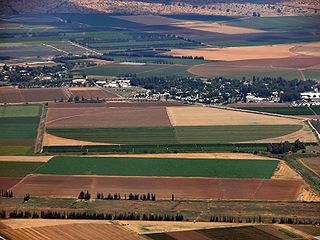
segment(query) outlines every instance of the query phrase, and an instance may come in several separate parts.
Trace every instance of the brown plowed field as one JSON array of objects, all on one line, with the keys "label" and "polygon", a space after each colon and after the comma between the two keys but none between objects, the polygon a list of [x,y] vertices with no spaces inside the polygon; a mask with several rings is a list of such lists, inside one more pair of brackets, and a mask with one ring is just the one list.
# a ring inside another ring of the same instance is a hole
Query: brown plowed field
[{"label": "brown plowed field", "polygon": [[60,99],[67,100],[68,98],[67,93],[61,88],[43,88],[23,89],[19,89],[11,87],[10,88],[6,87],[4,88],[0,88],[0,103],[15,103],[36,102],[45,102],[57,100],[62,100]]},{"label": "brown plowed field", "polygon": [[79,98],[90,99],[98,99],[96,98],[102,99],[115,98],[119,98],[119,96],[105,89],[102,89],[104,90],[94,87],[81,87],[77,88],[69,88],[69,90],[72,94],[74,96],[78,96]]},{"label": "brown plowed field", "polygon": [[6,190],[11,188],[21,180],[23,178],[17,177],[0,177],[0,190]]},{"label": "brown plowed field", "polygon": [[320,176],[320,159],[319,157],[315,157],[313,158],[307,158],[299,159],[299,161],[303,163],[305,165],[311,170],[315,173]]},{"label": "brown plowed field", "polygon": [[149,101],[151,102],[146,102],[130,101],[132,102],[126,101],[121,101],[117,102],[99,103],[94,104],[92,103],[49,103],[49,108],[77,108],[98,107],[159,107],[164,106],[162,107],[169,106],[180,106],[185,105],[179,102],[155,102]]},{"label": "brown plowed field", "polygon": [[27,239],[32,240],[44,240],[42,239],[51,240],[78,240],[82,239],[85,240],[89,239],[102,240],[108,239],[109,240],[139,240],[146,239],[134,233],[130,232],[122,227],[115,225],[107,223],[108,224],[94,223],[87,223],[85,224],[80,223],[76,224],[69,224],[53,226],[12,229],[8,228],[1,230],[4,234],[15,240],[23,240]]},{"label": "brown plowed field", "polygon": [[140,193],[152,192],[156,194],[158,198],[170,198],[173,193],[177,199],[241,199],[264,200],[296,200],[304,184],[301,180],[278,180],[270,179],[266,180],[256,179],[224,179],[202,178],[181,178],[159,177],[109,177],[87,176],[46,175],[30,175],[25,178],[12,189],[17,196],[23,196],[27,193],[33,196],[75,197],[83,190],[88,190],[92,193],[98,192],[127,194],[131,192],[134,193]]},{"label": "brown plowed field", "polygon": [[165,107],[123,107],[119,108],[115,107],[107,107],[103,108],[99,107],[90,107],[86,108],[49,108],[46,121],[46,126],[49,128],[68,128],[111,127],[150,127],[171,126]]}]

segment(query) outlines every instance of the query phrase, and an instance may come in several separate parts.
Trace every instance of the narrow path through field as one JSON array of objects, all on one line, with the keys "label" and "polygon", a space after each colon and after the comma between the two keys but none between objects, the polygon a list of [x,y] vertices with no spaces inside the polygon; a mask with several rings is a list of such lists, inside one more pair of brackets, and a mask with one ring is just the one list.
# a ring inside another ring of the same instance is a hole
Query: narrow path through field
[{"label": "narrow path through field", "polygon": [[43,44],[45,43],[41,44],[46,47],[52,48],[57,51],[67,54],[71,54],[68,52],[53,46],[49,44]]},{"label": "narrow path through field", "polygon": [[38,153],[42,152],[42,148],[43,138],[45,130],[45,129],[46,111],[45,106],[43,103],[42,105],[40,119],[37,131],[37,135],[34,149],[34,153]]},{"label": "narrow path through field", "polygon": [[298,69],[298,70],[300,73],[303,80],[304,81],[306,81],[306,78],[302,70],[303,69]]},{"label": "narrow path through field", "polygon": [[75,43],[70,40],[68,42],[72,45],[79,48],[84,49],[84,50],[92,52],[98,55],[103,55],[103,53],[99,52],[99,51],[88,48],[77,43]]}]

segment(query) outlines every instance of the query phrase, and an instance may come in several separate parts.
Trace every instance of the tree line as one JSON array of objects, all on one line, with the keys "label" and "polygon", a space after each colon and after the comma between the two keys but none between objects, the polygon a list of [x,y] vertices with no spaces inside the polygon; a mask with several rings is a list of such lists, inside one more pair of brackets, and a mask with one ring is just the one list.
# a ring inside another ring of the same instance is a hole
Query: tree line
[{"label": "tree line", "polygon": [[4,211],[0,211],[0,218],[4,219],[7,218],[20,218],[27,219],[31,218],[54,219],[76,219],[99,220],[133,220],[156,221],[188,221],[188,219],[185,219],[183,215],[179,214],[172,215],[168,214],[143,214],[131,212],[121,213],[102,213],[80,212],[73,212],[43,211],[39,212],[21,211],[14,210],[8,214]]},{"label": "tree line", "polygon": [[[139,194],[129,193],[128,195],[126,194],[125,193],[122,197],[120,193],[115,193],[113,194],[109,193],[110,194],[105,194],[102,192],[98,192],[96,195],[96,199],[105,200],[134,200],[151,201],[155,201],[156,199],[156,195],[153,193]],[[91,199],[91,195],[87,190],[86,192],[82,191],[81,191],[78,197],[78,199],[85,200],[89,200]]]},{"label": "tree line", "polygon": [[5,190],[1,189],[0,195],[1,197],[10,198],[14,197],[13,192],[9,190]]},{"label": "tree line", "polygon": [[297,152],[297,151],[305,149],[305,144],[298,139],[293,143],[291,143],[287,141],[278,143],[271,143],[267,145],[267,151],[273,154],[282,154],[290,152]]}]

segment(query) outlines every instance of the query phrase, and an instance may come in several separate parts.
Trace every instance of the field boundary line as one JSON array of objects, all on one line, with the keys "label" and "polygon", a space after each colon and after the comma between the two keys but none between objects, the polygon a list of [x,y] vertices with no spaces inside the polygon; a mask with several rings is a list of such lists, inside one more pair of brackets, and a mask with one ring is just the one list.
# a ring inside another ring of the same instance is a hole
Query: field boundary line
[{"label": "field boundary line", "polygon": [[39,118],[39,124],[37,130],[37,135],[35,144],[34,149],[34,153],[38,153],[42,152],[43,148],[43,139],[45,128],[46,110],[45,106],[43,103],[41,109],[41,114]]},{"label": "field boundary line", "polygon": [[313,125],[309,119],[307,122],[308,124],[314,132],[316,136],[316,137],[318,140],[319,143],[320,141],[320,134],[317,130]]},{"label": "field boundary line", "polygon": [[104,54],[96,50],[93,50],[87,47],[83,46],[78,43],[72,42],[74,41],[69,40],[68,42],[72,45],[79,48],[83,49],[87,51],[89,51],[101,56],[102,55]]}]

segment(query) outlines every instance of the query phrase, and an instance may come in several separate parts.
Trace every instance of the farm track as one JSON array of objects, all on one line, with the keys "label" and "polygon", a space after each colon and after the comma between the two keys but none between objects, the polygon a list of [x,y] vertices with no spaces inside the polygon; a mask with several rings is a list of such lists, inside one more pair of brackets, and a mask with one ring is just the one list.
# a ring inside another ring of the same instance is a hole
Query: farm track
[{"label": "farm track", "polygon": [[45,105],[43,103],[42,105],[40,118],[39,125],[37,131],[37,135],[35,143],[34,153],[41,153],[42,151],[43,142],[45,130],[45,125],[47,109]]}]

